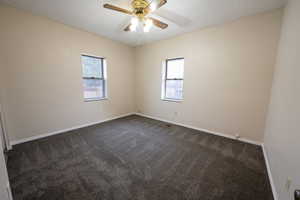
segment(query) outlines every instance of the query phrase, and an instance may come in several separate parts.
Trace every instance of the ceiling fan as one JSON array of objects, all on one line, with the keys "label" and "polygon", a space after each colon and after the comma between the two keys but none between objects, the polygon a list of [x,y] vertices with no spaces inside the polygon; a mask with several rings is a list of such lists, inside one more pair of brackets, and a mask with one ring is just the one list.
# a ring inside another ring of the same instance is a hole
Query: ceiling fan
[{"label": "ceiling fan", "polygon": [[157,19],[147,16],[152,12],[153,12],[161,7],[167,3],[167,0],[132,0],[131,5],[132,7],[132,11],[125,9],[109,4],[104,4],[103,7],[109,9],[119,12],[121,12],[132,16],[130,24],[123,30],[126,31],[130,31],[135,32],[140,24],[142,24],[144,33],[145,32],[149,32],[152,26],[154,25],[162,29],[166,29],[168,26],[168,24],[164,23]]}]

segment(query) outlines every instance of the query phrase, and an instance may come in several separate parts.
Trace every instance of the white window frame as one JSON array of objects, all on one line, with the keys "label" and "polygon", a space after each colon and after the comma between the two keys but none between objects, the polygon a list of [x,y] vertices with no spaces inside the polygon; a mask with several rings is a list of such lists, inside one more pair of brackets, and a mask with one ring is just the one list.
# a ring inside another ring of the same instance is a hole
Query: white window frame
[{"label": "white window frame", "polygon": [[[166,82],[169,80],[182,80],[184,86],[184,71],[183,74],[183,78],[175,78],[173,79],[167,78],[168,63],[169,61],[180,60],[184,60],[185,63],[185,58],[183,57],[179,57],[177,58],[173,58],[167,59],[163,62],[162,73],[162,85],[161,96],[161,100],[165,101],[178,102],[182,102],[184,99],[184,93],[182,94],[182,98],[180,99],[167,98],[166,95]],[[184,67],[185,69],[185,66]]]},{"label": "white window frame", "polygon": [[[89,102],[96,101],[106,100],[108,99],[107,86],[107,63],[106,58],[102,57],[95,56],[87,54],[81,54],[81,58],[84,57],[88,57],[97,59],[101,60],[101,64],[102,78],[94,77],[84,77],[84,73],[83,75],[82,73],[82,80],[93,79],[91,80],[95,79],[102,80],[103,82],[103,97],[87,98],[83,97],[85,102]],[[84,64],[81,59],[82,67],[82,72],[83,74],[84,68]],[[84,85],[84,80],[83,83]]]}]

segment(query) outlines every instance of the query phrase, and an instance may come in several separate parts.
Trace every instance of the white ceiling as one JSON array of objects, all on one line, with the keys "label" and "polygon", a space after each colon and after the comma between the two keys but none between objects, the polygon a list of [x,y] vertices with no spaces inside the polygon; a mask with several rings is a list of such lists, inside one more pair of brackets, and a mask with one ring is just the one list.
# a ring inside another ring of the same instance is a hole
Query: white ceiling
[{"label": "white ceiling", "polygon": [[[252,15],[284,6],[287,0],[168,0],[168,3],[154,13],[157,18],[169,24],[169,28],[162,30],[153,27],[149,33],[133,32],[124,32],[123,29],[130,21],[130,16],[102,8],[103,3],[110,3],[124,8],[131,9],[129,7],[131,0],[0,0],[3,3],[8,4],[14,7],[29,11],[38,15],[46,16],[52,19],[93,33],[134,46],[140,45],[151,42],[164,39],[200,28],[222,23],[236,19],[243,16]],[[177,24],[174,23],[173,20],[177,20]]]}]

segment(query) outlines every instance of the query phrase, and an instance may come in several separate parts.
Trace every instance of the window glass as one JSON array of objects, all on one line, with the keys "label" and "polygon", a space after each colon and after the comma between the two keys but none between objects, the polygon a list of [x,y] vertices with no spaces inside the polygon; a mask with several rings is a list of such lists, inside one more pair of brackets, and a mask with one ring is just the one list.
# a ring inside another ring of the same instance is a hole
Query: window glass
[{"label": "window glass", "polygon": [[184,63],[184,59],[174,59],[176,60],[171,60],[167,61],[167,77],[168,79],[179,78],[183,79]]},{"label": "window glass", "polygon": [[106,80],[104,74],[104,59],[90,56],[83,55],[82,57],[83,75],[84,100],[97,100],[105,98],[106,94]]},{"label": "window glass", "polygon": [[162,94],[162,98],[168,100],[182,100],[183,98],[183,88],[184,68],[184,58],[180,58],[176,59],[170,59],[166,60],[166,63],[163,70],[163,75]]},{"label": "window glass", "polygon": [[167,80],[166,83],[166,96],[164,96],[168,99],[182,99],[183,97],[183,80]]},{"label": "window glass", "polygon": [[102,76],[102,59],[97,58],[93,57],[86,56],[82,56],[82,61],[84,66],[83,69],[83,76],[86,77],[96,77],[101,78]]},{"label": "window glass", "polygon": [[104,98],[104,85],[103,80],[84,79],[84,98],[87,99],[91,99]]}]

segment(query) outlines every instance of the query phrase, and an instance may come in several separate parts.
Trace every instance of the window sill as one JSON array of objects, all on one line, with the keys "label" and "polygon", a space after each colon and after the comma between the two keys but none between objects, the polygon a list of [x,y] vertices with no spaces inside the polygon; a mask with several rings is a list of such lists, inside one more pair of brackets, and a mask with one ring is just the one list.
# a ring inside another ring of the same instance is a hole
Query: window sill
[{"label": "window sill", "polygon": [[97,101],[108,100],[108,98],[104,97],[106,98],[96,98],[84,99],[84,102],[92,102]]},{"label": "window sill", "polygon": [[179,103],[183,102],[183,99],[168,99],[164,98],[160,100],[170,102],[175,102]]}]

